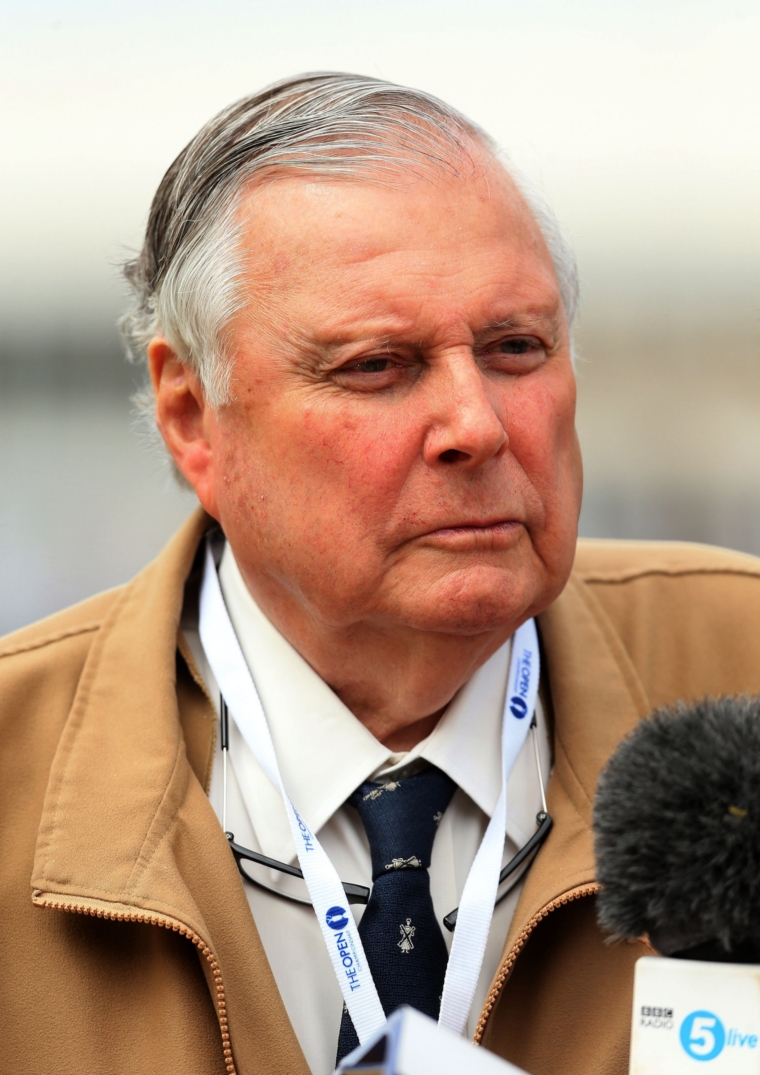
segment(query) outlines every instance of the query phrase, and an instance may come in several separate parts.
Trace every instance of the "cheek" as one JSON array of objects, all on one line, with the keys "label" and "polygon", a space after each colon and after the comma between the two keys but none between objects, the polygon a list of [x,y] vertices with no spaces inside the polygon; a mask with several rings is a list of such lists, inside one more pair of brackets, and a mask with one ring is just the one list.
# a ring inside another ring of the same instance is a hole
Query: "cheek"
[{"label": "cheek", "polygon": [[295,480],[312,488],[320,487],[339,499],[362,500],[365,506],[374,499],[383,501],[402,485],[407,459],[407,441],[391,414],[354,413],[344,405],[339,412],[308,409],[302,412],[292,430],[288,451],[288,465],[292,470]]},{"label": "cheek", "polygon": [[580,456],[575,427],[575,380],[547,378],[543,383],[527,387],[522,397],[514,400],[510,408],[512,419],[509,429],[510,448],[540,496],[547,514],[561,507],[566,513],[568,501],[579,499],[580,485]]},{"label": "cheek", "polygon": [[343,402],[339,413],[328,405],[303,405],[302,399],[292,408],[282,406],[246,416],[231,432],[225,467],[225,488],[234,499],[238,511],[252,512],[259,522],[280,523],[286,530],[301,532],[307,520],[317,520],[320,525],[311,527],[315,542],[323,532],[327,540],[335,540],[335,526],[339,525],[345,541],[352,529],[365,531],[381,529],[393,510],[415,456],[415,435],[389,410],[379,415],[367,407],[354,414]]}]

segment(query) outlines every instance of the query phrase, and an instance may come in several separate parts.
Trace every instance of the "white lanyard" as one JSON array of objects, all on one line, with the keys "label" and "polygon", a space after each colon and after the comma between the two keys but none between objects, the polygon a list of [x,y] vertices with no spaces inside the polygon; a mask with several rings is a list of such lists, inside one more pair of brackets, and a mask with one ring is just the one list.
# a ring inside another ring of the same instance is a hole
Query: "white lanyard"
[{"label": "white lanyard", "polygon": [[[249,749],[273,785],[281,791],[300,865],[330,958],[360,1043],[364,1043],[386,1021],[358,931],[337,872],[320,844],[285,792],[264,710],[225,605],[211,549],[207,544],[204,576],[200,596],[199,636],[215,680]],[[527,736],[536,702],[539,678],[539,653],[535,625],[532,619],[520,627],[513,638],[502,731],[502,785],[499,798],[465,884],[446,973],[439,1023],[460,1034],[464,1031],[477,984],[496,898],[506,830],[508,776]]]},{"label": "white lanyard", "polygon": [[538,641],[535,623],[532,617],[516,631],[513,637],[502,727],[502,780],[499,798],[467,878],[461,898],[444,982],[439,1023],[457,1033],[464,1033],[479,977],[496,900],[506,832],[508,778],[526,739],[536,705],[540,674]]}]

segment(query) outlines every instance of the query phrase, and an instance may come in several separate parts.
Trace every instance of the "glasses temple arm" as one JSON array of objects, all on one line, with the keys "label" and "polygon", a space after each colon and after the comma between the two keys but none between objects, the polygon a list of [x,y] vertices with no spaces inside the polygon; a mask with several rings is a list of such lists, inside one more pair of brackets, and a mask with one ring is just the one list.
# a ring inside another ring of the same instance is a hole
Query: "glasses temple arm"
[{"label": "glasses temple arm", "polygon": [[[226,833],[229,844],[239,868],[242,860],[248,860],[297,878],[303,879],[303,873],[300,868],[274,859],[236,844],[232,834]],[[365,886],[341,882],[349,903],[367,904],[371,890]],[[252,879],[243,874],[248,880]]]},{"label": "glasses temple arm", "polygon": [[223,766],[223,793],[222,816],[222,826],[225,833],[227,828],[227,769],[229,745],[229,720],[227,704],[223,696],[220,695],[220,735]]},{"label": "glasses temple arm", "polygon": [[[536,817],[539,827],[532,837],[502,869],[499,876],[499,884],[501,884],[522,865],[525,860],[540,848],[548,835],[553,823],[551,816],[543,810]],[[459,908],[458,907],[444,917],[443,924],[451,933],[455,928]]]}]

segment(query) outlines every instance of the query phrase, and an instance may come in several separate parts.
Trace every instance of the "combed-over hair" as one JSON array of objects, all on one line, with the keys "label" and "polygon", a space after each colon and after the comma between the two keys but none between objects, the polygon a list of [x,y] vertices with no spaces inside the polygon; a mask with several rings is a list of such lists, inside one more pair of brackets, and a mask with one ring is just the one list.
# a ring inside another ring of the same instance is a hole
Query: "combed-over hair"
[{"label": "combed-over hair", "polygon": [[[239,202],[253,180],[283,174],[392,180],[401,171],[425,173],[432,166],[454,176],[474,166],[473,143],[495,156],[498,150],[488,135],[459,112],[425,92],[365,76],[330,72],[300,75],[278,82],[226,108],[200,130],[169,167],[153,199],[142,251],[123,268],[133,294],[133,305],[119,323],[132,362],[145,362],[148,343],[156,334],[164,334],[180,357],[197,373],[210,404],[217,408],[230,400],[231,359],[224,330],[243,303],[240,284],[245,268],[240,242]],[[572,323],[579,295],[575,260],[546,201],[509,167],[509,172],[533,213],[551,254],[568,321]]]}]

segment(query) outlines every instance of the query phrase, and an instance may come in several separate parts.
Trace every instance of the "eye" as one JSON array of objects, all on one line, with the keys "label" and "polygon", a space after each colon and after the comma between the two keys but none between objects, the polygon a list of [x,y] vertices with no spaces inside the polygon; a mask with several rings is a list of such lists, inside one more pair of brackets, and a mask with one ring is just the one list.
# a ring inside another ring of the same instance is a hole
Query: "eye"
[{"label": "eye", "polygon": [[509,336],[485,345],[480,353],[480,360],[486,368],[494,372],[520,376],[531,372],[541,366],[547,357],[549,348],[541,339],[531,336]]},{"label": "eye", "polygon": [[528,337],[514,337],[499,342],[494,349],[501,353],[515,355],[523,355],[542,347],[538,340]]},{"label": "eye", "polygon": [[352,391],[367,392],[383,391],[397,386],[408,379],[412,372],[408,363],[395,354],[362,356],[332,371],[331,378],[333,382]]},{"label": "eye", "polygon": [[388,368],[389,364],[389,359],[380,357],[363,360],[344,368],[344,372],[375,373],[385,372]]}]

